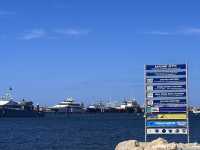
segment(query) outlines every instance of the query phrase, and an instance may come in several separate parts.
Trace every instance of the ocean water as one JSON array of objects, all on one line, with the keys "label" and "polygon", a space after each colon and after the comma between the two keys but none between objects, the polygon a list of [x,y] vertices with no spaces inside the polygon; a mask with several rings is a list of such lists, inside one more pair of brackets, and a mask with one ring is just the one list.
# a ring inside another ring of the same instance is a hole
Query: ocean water
[{"label": "ocean water", "polygon": [[[0,150],[113,150],[117,143],[124,140],[131,139],[136,139],[144,142],[144,120],[140,118],[140,119],[133,114],[72,114],[74,115],[62,116],[50,116],[42,118],[0,118]],[[191,142],[200,142],[200,118],[194,117],[196,118],[190,118],[190,130],[191,128],[190,136]],[[169,140],[174,140],[181,141],[186,140],[181,136],[179,137],[173,136],[173,138],[169,137]]]}]

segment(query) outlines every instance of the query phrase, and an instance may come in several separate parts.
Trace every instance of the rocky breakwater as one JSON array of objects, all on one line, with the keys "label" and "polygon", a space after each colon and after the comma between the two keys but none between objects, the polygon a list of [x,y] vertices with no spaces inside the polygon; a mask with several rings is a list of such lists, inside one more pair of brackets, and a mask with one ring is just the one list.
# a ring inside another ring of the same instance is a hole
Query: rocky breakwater
[{"label": "rocky breakwater", "polygon": [[130,140],[119,143],[116,147],[115,150],[200,150],[200,144],[194,143],[187,144],[179,143],[168,143],[165,139],[159,138],[151,142],[139,142],[136,140]]}]

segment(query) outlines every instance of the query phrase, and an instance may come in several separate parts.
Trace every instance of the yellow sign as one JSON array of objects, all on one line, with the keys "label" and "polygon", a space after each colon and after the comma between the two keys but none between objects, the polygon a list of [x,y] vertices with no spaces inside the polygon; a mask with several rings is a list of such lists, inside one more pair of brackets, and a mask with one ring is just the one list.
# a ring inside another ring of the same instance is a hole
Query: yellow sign
[{"label": "yellow sign", "polygon": [[149,114],[151,115],[147,116],[147,120],[171,120],[169,119],[174,120],[180,120],[187,119],[187,115],[185,114]]}]

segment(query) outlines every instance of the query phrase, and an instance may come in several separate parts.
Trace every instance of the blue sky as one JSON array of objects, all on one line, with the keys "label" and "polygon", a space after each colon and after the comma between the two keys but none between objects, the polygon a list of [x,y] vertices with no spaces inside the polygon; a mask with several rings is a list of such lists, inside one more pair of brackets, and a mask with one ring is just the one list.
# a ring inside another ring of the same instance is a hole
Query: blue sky
[{"label": "blue sky", "polygon": [[125,97],[134,97],[142,103],[144,98],[143,84],[144,64],[189,63],[189,85],[190,103],[200,105],[199,97],[200,73],[199,45],[200,41],[200,12],[199,8],[200,2],[196,1],[164,1],[156,0],[152,1],[142,0],[138,1],[128,0],[124,1],[120,0],[104,0],[100,1],[88,0],[21,0],[17,1],[5,0],[0,0],[0,50],[1,54],[0,63],[1,72],[0,81],[0,92],[1,96],[10,85],[14,89],[13,94],[17,99],[24,98],[30,99],[37,103],[44,105],[53,105],[66,97],[71,96],[78,100],[87,103],[91,103],[100,99],[108,99],[119,100]]}]

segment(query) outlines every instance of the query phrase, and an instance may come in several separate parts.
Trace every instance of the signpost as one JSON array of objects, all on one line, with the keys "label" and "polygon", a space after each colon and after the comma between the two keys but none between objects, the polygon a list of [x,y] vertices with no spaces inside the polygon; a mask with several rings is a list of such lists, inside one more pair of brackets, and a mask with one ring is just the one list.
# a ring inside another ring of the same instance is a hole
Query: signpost
[{"label": "signpost", "polygon": [[145,142],[147,139],[147,135],[156,134],[173,134],[187,135],[187,139],[189,143],[189,134],[188,111],[188,95],[187,91],[188,86],[187,81],[187,69],[188,69],[186,64],[167,64],[165,65],[145,65],[144,71],[145,95]]}]

